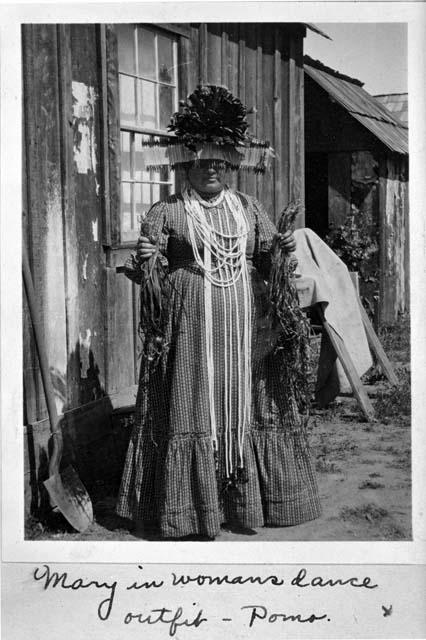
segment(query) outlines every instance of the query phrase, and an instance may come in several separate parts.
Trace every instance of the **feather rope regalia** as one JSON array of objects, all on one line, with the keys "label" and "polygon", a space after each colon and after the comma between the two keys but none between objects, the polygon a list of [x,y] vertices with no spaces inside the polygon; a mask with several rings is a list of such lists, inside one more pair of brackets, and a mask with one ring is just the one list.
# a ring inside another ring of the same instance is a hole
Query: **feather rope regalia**
[{"label": "feather rope regalia", "polygon": [[[140,315],[139,330],[143,343],[143,355],[151,369],[155,368],[168,346],[165,335],[169,312],[171,286],[167,266],[157,247],[153,255],[141,264],[142,276],[140,291]],[[152,235],[148,224],[142,222],[141,229],[141,235],[147,236],[152,244],[156,244],[157,238]]]},{"label": "feather rope regalia", "polygon": [[[300,308],[295,282],[295,271],[297,264],[297,260],[286,252],[281,246],[280,235],[274,238],[271,250],[271,267],[269,283],[269,296],[273,326],[279,329],[279,335],[275,348],[276,356],[280,358],[280,374],[283,389],[290,389],[294,395],[300,413],[308,414],[310,402],[310,377],[311,373],[310,356],[310,326],[307,318]],[[281,214],[278,225],[278,234],[294,229],[294,221],[301,208],[300,202],[295,202],[288,205]]]}]

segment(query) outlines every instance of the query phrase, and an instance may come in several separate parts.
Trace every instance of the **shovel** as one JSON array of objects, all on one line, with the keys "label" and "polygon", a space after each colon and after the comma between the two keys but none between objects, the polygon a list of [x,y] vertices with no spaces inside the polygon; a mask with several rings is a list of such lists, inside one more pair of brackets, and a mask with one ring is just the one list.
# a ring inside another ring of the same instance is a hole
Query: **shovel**
[{"label": "shovel", "polygon": [[57,508],[77,532],[84,532],[93,521],[93,511],[91,501],[86,489],[80,480],[75,470],[70,465],[59,473],[59,466],[61,461],[63,448],[63,436],[58,417],[47,358],[47,352],[41,327],[41,322],[38,312],[32,278],[26,249],[24,247],[23,256],[23,276],[38,355],[53,441],[53,450],[49,462],[49,478],[43,482],[48,492],[52,508]]}]

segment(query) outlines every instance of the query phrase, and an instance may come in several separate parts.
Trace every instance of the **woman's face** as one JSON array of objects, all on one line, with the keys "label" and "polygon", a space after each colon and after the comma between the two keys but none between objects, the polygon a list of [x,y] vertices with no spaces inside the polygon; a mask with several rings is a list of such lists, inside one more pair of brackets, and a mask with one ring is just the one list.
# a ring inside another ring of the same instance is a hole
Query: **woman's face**
[{"label": "woman's face", "polygon": [[219,193],[223,188],[223,181],[225,173],[225,165],[209,160],[201,160],[197,163],[195,163],[190,166],[187,173],[188,179],[190,183],[197,191],[210,194]]}]

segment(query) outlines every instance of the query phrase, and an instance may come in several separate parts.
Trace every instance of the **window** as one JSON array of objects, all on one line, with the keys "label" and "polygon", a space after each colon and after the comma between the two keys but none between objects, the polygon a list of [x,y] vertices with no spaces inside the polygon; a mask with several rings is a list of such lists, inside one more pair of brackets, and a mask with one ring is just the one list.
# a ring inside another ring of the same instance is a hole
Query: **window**
[{"label": "window", "polygon": [[134,241],[138,235],[140,222],[152,204],[172,193],[174,186],[173,178],[168,168],[161,171],[142,171],[143,142],[156,135],[168,135],[167,128],[171,116],[178,108],[177,66],[177,37],[164,31],[146,26],[123,24],[117,27],[119,75],[121,159],[121,205],[120,220],[121,242]]}]

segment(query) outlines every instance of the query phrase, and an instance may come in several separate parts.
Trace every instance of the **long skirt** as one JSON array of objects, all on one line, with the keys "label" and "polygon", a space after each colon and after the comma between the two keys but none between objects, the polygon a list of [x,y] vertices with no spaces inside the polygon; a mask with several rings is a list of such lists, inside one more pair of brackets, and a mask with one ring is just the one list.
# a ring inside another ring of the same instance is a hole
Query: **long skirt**
[{"label": "long skirt", "polygon": [[[295,525],[320,516],[320,505],[304,420],[299,414],[292,389],[281,388],[279,365],[265,311],[265,290],[263,281],[254,267],[250,266],[252,294],[252,372],[251,417],[243,442],[244,472],[239,480],[230,483],[226,473],[226,452],[238,450],[236,410],[231,431],[231,444],[225,445],[225,412],[238,402],[238,384],[227,390],[225,381],[238,379],[237,341],[243,330],[243,291],[240,285],[233,294],[225,295],[220,288],[212,286],[214,385],[214,403],[217,425],[217,456],[212,445],[204,318],[204,276],[194,262],[171,268],[172,294],[166,341],[170,346],[153,372],[148,362],[142,360],[134,426],[127,454],[117,508],[119,515],[157,528],[163,537],[181,537],[194,534],[216,537],[222,524],[253,528],[269,525],[282,526]],[[225,315],[228,319],[229,332],[223,330]]]}]

